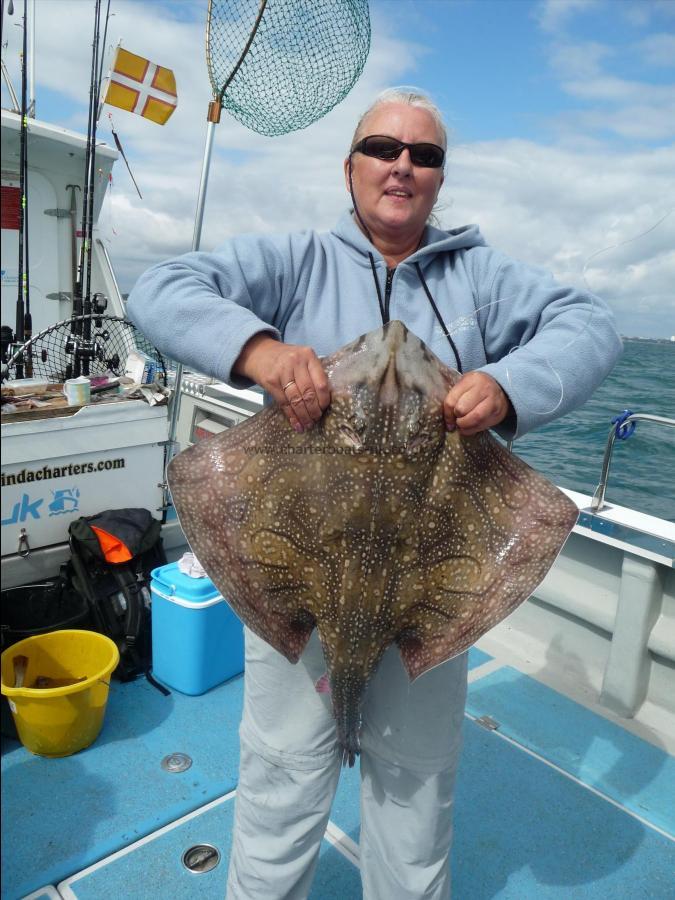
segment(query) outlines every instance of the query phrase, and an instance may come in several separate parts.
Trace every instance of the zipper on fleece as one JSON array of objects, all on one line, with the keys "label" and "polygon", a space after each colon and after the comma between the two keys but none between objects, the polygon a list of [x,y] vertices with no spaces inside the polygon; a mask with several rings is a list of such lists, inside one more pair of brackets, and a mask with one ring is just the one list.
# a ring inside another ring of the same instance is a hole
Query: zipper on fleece
[{"label": "zipper on fleece", "polygon": [[387,273],[385,285],[384,306],[384,314],[385,324],[390,321],[390,315],[389,311],[390,307],[390,301],[393,279],[396,269],[395,268],[387,268]]}]

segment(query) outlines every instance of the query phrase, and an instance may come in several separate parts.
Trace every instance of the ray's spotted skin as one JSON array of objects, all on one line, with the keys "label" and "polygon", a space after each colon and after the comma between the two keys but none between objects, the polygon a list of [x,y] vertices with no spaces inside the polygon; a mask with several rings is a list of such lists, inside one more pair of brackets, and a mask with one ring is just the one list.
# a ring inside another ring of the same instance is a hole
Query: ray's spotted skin
[{"label": "ray's spotted skin", "polygon": [[338,739],[349,766],[359,751],[362,695],[386,648],[396,642],[411,680],[463,651],[531,595],[553,563],[577,519],[577,507],[552,484],[506,450],[487,431],[467,438],[444,428],[442,400],[460,375],[446,366],[399,321],[391,322],[322,360],[331,384],[332,402],[315,430],[295,434],[278,407],[268,407],[251,419],[179,454],[169,466],[169,483],[180,521],[192,548],[212,580],[247,626],[292,662],[298,660],[315,626],[322,642]]}]

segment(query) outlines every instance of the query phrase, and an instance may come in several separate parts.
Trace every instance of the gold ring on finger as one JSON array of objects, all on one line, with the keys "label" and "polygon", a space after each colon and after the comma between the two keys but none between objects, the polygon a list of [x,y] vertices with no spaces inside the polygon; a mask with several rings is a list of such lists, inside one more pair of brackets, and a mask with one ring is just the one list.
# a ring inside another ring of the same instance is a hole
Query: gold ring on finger
[{"label": "gold ring on finger", "polygon": [[282,387],[282,390],[285,392],[289,386],[296,384],[295,380],[292,380]]}]

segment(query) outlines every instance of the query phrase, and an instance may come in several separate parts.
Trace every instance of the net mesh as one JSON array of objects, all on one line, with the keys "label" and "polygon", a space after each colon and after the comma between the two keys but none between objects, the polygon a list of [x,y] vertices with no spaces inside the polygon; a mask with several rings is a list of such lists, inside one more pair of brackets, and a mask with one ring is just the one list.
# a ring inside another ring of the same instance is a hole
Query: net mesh
[{"label": "net mesh", "polygon": [[321,118],[345,97],[361,74],[370,47],[370,20],[367,0],[266,0],[210,0],[207,30],[207,63],[213,91],[233,117],[247,127],[261,134],[273,136],[304,128]]},{"label": "net mesh", "polygon": [[[116,375],[123,375],[129,353],[133,350],[141,350],[153,358],[157,365],[160,381],[166,385],[166,367],[161,354],[144,340],[133,324],[123,318],[104,315],[75,317],[59,322],[36,335],[12,355],[7,364],[7,379],[14,380],[18,363],[23,365],[25,375],[57,382],[82,374],[96,376],[111,372]],[[89,320],[89,328],[84,328],[85,320]],[[91,332],[87,338],[82,333],[87,331]]]}]

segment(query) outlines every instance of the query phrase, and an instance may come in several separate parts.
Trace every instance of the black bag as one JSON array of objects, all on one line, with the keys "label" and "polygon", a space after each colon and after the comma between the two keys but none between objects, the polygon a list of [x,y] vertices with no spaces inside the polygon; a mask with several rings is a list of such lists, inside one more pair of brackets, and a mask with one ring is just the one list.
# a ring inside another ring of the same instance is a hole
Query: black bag
[{"label": "black bag", "polygon": [[160,532],[161,525],[147,509],[133,508],[105,511],[94,516],[82,517],[69,526],[71,558],[70,575],[72,586],[86,599],[91,613],[94,629],[114,640],[120,652],[120,662],[112,677],[127,682],[142,674],[165,693],[169,693],[155,682],[149,674],[152,662],[150,573],[153,569],[166,563]]},{"label": "black bag", "polygon": [[[1,592],[0,650],[4,651],[19,641],[29,637],[63,629],[91,629],[91,614],[87,601],[74,590],[63,566],[59,576],[41,582],[7,588]],[[18,740],[18,735],[6,696],[2,696],[0,704],[0,731],[3,736]]]},{"label": "black bag", "polygon": [[91,615],[89,606],[85,599],[72,588],[63,565],[60,575],[45,581],[3,589],[1,594],[2,606],[1,637],[0,647],[3,651],[19,641],[29,637],[63,629],[91,629]]}]

